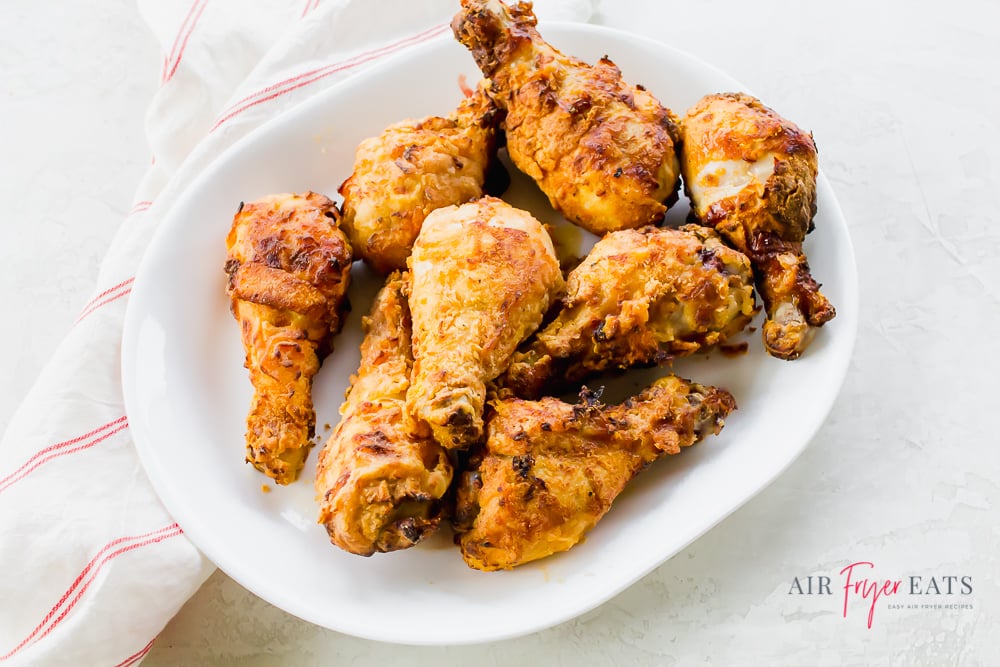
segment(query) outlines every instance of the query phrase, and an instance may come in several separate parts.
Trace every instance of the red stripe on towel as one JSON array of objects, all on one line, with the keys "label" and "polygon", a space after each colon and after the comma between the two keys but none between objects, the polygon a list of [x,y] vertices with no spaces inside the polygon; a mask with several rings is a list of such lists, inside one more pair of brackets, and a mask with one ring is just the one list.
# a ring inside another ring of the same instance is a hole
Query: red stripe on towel
[{"label": "red stripe on towel", "polygon": [[0,656],[0,660],[7,660],[28,645],[41,640],[60,624],[79,601],[105,565],[120,555],[183,534],[178,524],[174,523],[161,529],[138,535],[121,537],[106,544],[90,561],[59,600],[31,633],[7,654]]},{"label": "red stripe on towel", "polygon": [[[95,446],[128,426],[127,421],[127,416],[123,416],[85,434],[44,448],[36,453],[17,469],[5,477],[0,482],[0,493],[40,466],[54,458]],[[87,440],[99,435],[94,440]]]},{"label": "red stripe on towel", "polygon": [[355,56],[349,59],[306,72],[269,86],[246,97],[226,110],[209,131],[214,131],[235,116],[261,103],[274,99],[332,74],[350,69],[400,50],[406,47],[418,44],[444,33],[448,28],[448,24],[441,24],[425,31],[390,44]]},{"label": "red stripe on towel", "polygon": [[320,0],[307,0],[306,5],[300,17],[303,18],[318,7]]},{"label": "red stripe on towel", "polygon": [[165,64],[164,72],[162,80],[165,83],[171,80],[175,73],[182,59],[184,51],[199,19],[200,19],[208,0],[195,0],[175,40],[173,50],[171,55],[172,65],[169,60]]},{"label": "red stripe on towel", "polygon": [[131,210],[127,213],[126,218],[130,217],[136,214],[146,210],[150,208],[152,204],[152,201],[140,201],[135,204]]},{"label": "red stripe on towel", "polygon": [[170,65],[173,61],[186,28],[201,0],[195,0],[190,7],[187,14],[179,27],[170,52],[163,60],[163,66],[161,74],[161,82],[165,82],[167,77],[167,72]]},{"label": "red stripe on towel", "polygon": [[448,25],[440,24],[418,33],[389,44],[378,47],[358,54],[347,59],[304,72],[300,74],[268,86],[242,99],[233,105],[229,109],[243,104],[256,98],[267,94],[287,84],[296,82],[302,79],[316,75],[332,68],[339,68],[343,65],[374,55],[381,55],[386,52],[408,45],[415,40],[418,42],[427,38],[441,33]]},{"label": "red stripe on towel", "polygon": [[86,311],[94,305],[100,300],[112,293],[124,287],[131,285],[134,281],[136,277],[132,277],[114,286],[103,291],[86,304],[82,310],[84,312]]},{"label": "red stripe on towel", "polygon": [[[122,292],[111,297],[110,295],[131,285],[136,278],[133,276],[101,292],[87,303],[83,308],[74,323],[74,325],[101,306],[129,293],[131,288],[126,289]],[[152,206],[153,201],[140,201],[135,204],[125,216],[126,220],[131,217],[147,210]]]},{"label": "red stripe on towel", "polygon": [[[74,326],[103,306],[118,300],[131,292],[131,286],[126,288],[102,300],[95,302],[92,301],[81,313],[74,322]],[[130,285],[134,278],[122,284],[126,286]]]},{"label": "red stripe on towel", "polygon": [[119,663],[114,667],[130,667],[130,666],[138,663],[151,649],[156,639],[156,636],[149,643],[137,652],[120,663]]}]

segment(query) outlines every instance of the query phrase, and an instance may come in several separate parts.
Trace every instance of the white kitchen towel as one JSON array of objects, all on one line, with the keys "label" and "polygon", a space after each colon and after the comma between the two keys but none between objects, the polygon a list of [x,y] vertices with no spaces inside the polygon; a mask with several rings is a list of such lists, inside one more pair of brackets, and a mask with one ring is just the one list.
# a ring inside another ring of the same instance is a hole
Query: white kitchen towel
[{"label": "white kitchen towel", "polygon": [[[146,128],[154,161],[103,262],[94,294],[12,419],[0,443],[0,664],[135,665],[147,654],[157,634],[214,569],[189,541],[160,503],[136,457],[123,404],[119,360],[124,311],[138,265],[155,228],[193,178],[226,148],[268,119],[380,59],[449,32],[448,22],[458,8],[458,0],[138,0],[139,10],[163,50],[160,87],[149,108]],[[591,0],[537,0],[535,9],[542,20],[589,20],[593,10]]]}]

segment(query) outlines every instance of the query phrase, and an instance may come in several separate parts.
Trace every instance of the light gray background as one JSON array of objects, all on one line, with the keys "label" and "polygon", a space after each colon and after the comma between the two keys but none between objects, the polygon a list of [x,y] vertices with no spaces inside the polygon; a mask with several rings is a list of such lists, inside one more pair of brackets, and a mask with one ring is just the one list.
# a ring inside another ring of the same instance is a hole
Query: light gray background
[{"label": "light gray background", "polygon": [[[993,339],[1000,328],[1000,234],[994,226],[1000,185],[996,155],[1000,145],[1000,8],[990,1],[801,3],[788,0],[675,2],[602,0],[596,22],[638,32],[693,53],[741,79],[767,103],[811,130],[850,227],[859,265],[862,305],[858,343],[846,384],[827,422],[805,452],[773,485],[631,589],[575,621],[521,639],[466,648],[407,648],[354,639],[307,625],[254,597],[217,572],[165,630],[146,660],[147,665],[476,664],[819,664],[990,665],[998,646],[998,519],[997,356]],[[0,7],[4,35],[0,58],[0,297],[0,431],[89,297],[103,252],[133,202],[133,190],[150,162],[142,125],[146,106],[157,88],[160,57],[130,1],[116,0],[43,6],[27,0],[6,0]],[[840,569],[853,561],[875,562],[874,577],[971,575],[973,595],[888,599],[888,603],[971,603],[973,610],[891,609],[880,600],[870,631],[858,602],[843,619]],[[832,576],[833,596],[789,596],[794,577]]]}]

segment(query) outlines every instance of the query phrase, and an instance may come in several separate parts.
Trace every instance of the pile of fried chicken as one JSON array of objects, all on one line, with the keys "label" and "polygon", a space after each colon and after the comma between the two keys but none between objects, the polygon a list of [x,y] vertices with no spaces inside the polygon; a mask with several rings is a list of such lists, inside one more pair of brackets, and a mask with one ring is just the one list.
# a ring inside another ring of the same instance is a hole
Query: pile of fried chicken
[{"label": "pile of fried chicken", "polygon": [[[773,357],[790,360],[802,355],[816,330],[835,315],[810,273],[802,245],[816,210],[817,153],[812,136],[747,94],[708,94],[680,118],[642,87],[629,85],[607,56],[592,66],[557,50],[540,37],[530,3],[505,4],[499,0],[463,0],[452,25],[456,39],[468,48],[485,78],[450,115],[402,122],[359,144],[353,172],[340,186],[341,206],[320,193],[280,194],[240,206],[227,239],[227,292],[241,332],[254,393],[247,421],[247,461],[281,485],[297,479],[316,433],[311,383],[343,322],[351,265],[360,258],[386,278],[362,327],[361,363],[340,409],[341,419],[319,454],[315,484],[322,522],[333,544],[360,556],[409,548],[450,522],[465,562],[478,570],[508,569],[573,547],[602,518],[629,481],[647,465],[720,431],[736,403],[730,392],[668,374],[621,404],[606,405],[583,384],[611,371],[660,365],[722,343],[748,326],[764,301],[763,344]],[[489,187],[501,145],[516,168],[531,177],[564,218],[599,237],[589,254],[564,275],[548,231],[531,213],[507,204]],[[662,227],[665,212],[678,198],[681,180],[691,205],[690,225]],[[567,392],[580,392],[576,403],[558,399]]]}]

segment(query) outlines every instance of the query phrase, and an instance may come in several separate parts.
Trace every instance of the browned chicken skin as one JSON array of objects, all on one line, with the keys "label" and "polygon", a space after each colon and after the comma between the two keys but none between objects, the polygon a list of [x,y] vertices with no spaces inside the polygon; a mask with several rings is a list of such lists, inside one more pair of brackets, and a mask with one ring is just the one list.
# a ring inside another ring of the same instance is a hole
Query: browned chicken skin
[{"label": "browned chicken skin", "polygon": [[513,399],[493,401],[485,445],[472,452],[469,469],[461,475],[457,493],[456,538],[468,566],[482,570],[508,569],[573,547],[605,514],[627,483],[650,462],[694,444],[710,433],[719,433],[729,412],[736,408],[734,398],[724,390],[701,386],[671,375],[659,380],[636,397],[620,405],[605,407],[585,390],[577,406],[547,397],[536,402]]},{"label": "browned chicken skin", "polygon": [[390,126],[378,136],[363,140],[357,148],[353,174],[339,187],[343,202],[343,225],[358,256],[382,273],[407,267],[405,261],[428,213],[443,206],[465,203],[482,196],[489,171],[496,158],[496,126],[499,119],[497,109],[480,88],[467,97],[450,116],[405,121]]},{"label": "browned chicken skin", "polygon": [[612,232],[596,243],[586,258],[569,275],[559,314],[513,357],[510,367],[497,383],[521,399],[557,393],[566,387],[602,371],[655,364],[722,342],[745,327],[756,311],[751,267],[744,254],[726,247],[712,230],[691,224],[678,230],[652,227]]},{"label": "browned chicken skin", "polygon": [[462,8],[451,22],[456,38],[470,50],[479,68],[491,82],[490,93],[507,114],[504,122],[508,152],[514,164],[537,182],[554,207],[569,220],[597,234],[654,223],[663,218],[668,203],[676,194],[679,172],[675,144],[679,137],[675,116],[643,88],[626,85],[618,68],[606,57],[593,66],[563,54],[543,40],[535,28],[536,21],[530,3],[507,5],[497,0],[462,0]]},{"label": "browned chicken skin", "polygon": [[714,227],[730,244],[750,256],[767,316],[763,329],[764,346],[771,355],[786,360],[798,358],[810,342],[815,329],[834,317],[836,312],[811,275],[802,244],[811,227],[816,208],[817,151],[811,136],[749,95],[729,93],[705,96],[688,111],[683,121],[682,166],[686,190],[692,201],[693,213],[703,224]]},{"label": "browned chicken skin", "polygon": [[487,384],[503,372],[517,346],[540,326],[544,313],[565,285],[550,237],[540,223],[529,214],[493,197],[486,197],[463,206],[438,209],[427,217],[408,261],[410,268],[409,302],[412,316],[414,365],[407,401],[408,413],[431,428],[437,441],[449,449],[464,448],[480,438]]},{"label": "browned chicken skin", "polygon": [[452,480],[452,468],[444,449],[425,431],[419,434],[404,408],[411,370],[410,317],[405,293],[406,279],[394,272],[376,298],[369,316],[361,321],[365,336],[361,349],[361,364],[340,410],[341,420],[319,456],[315,487],[320,503],[320,523],[324,524],[333,543],[354,554],[365,555],[408,548],[435,532],[441,522],[442,500]]},{"label": "browned chicken skin", "polygon": [[324,196],[310,192],[300,195],[289,194],[273,195],[240,207],[227,238],[228,257],[225,266],[232,312],[240,325],[254,394],[247,420],[247,461],[282,485],[295,480],[312,444],[316,419],[311,394],[313,377],[330,346],[330,338],[340,331],[352,257],[350,244],[336,225],[340,215],[333,202]]}]

